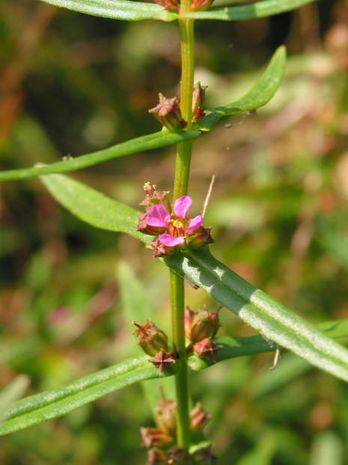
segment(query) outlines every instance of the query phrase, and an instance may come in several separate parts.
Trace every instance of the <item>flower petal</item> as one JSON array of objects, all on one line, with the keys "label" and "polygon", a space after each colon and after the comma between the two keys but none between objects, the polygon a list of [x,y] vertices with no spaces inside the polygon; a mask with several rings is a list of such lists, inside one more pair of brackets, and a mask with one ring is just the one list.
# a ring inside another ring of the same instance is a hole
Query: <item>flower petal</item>
[{"label": "flower petal", "polygon": [[164,233],[158,237],[160,243],[167,247],[174,247],[180,245],[182,245],[185,241],[184,237],[175,237],[168,233]]},{"label": "flower petal", "polygon": [[175,201],[174,206],[174,212],[176,216],[183,219],[186,218],[188,212],[191,207],[192,203],[192,200],[190,196],[182,196]]},{"label": "flower petal", "polygon": [[164,206],[160,205],[153,205],[155,206],[151,207],[147,214],[147,225],[157,227],[167,228],[170,217],[169,213]]},{"label": "flower petal", "polygon": [[187,228],[185,232],[188,234],[190,234],[198,229],[203,225],[204,221],[204,220],[203,216],[199,215],[190,220]]}]

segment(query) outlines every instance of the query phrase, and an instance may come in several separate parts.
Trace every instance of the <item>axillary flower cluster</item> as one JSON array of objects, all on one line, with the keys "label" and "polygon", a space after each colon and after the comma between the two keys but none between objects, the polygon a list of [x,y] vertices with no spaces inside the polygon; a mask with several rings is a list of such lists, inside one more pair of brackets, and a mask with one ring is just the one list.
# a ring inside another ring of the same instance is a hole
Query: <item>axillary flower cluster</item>
[{"label": "axillary flower cluster", "polygon": [[[199,312],[192,310],[187,306],[184,317],[185,327],[186,352],[188,356],[193,354],[201,358],[212,361],[216,361],[216,354],[220,347],[214,341],[216,335],[220,326],[219,317],[219,310],[214,312],[206,309]],[[168,336],[149,319],[143,325],[133,322],[136,327],[134,334],[137,338],[137,342],[144,352],[152,357],[150,361],[163,373],[175,363],[177,358],[177,354],[169,350]]]},{"label": "axillary flower cluster", "polygon": [[[211,445],[204,441],[203,430],[210,419],[209,415],[203,408],[200,403],[195,404],[190,412],[189,418],[190,422],[190,433],[195,443],[202,443],[202,446],[192,451],[188,448],[175,446],[176,442],[176,412],[177,406],[174,400],[166,399],[162,396],[155,410],[155,427],[141,427],[142,444],[147,449],[148,455],[147,465],[212,465],[214,461]],[[220,327],[219,318],[219,311],[209,311],[205,309],[198,312],[186,307],[185,314],[185,335],[187,355],[193,355],[211,361],[216,361],[216,354],[220,347],[213,341]],[[134,322],[136,327],[135,334],[138,343],[145,352],[152,357],[149,361],[153,364],[163,373],[176,363],[178,355],[174,352],[170,352],[167,335],[150,320],[141,325]]]},{"label": "axillary flower cluster", "polygon": [[192,205],[192,200],[190,196],[183,196],[175,200],[174,205],[172,210],[168,196],[169,192],[162,191],[158,191],[156,186],[148,182],[144,186],[145,198],[141,205],[145,206],[146,212],[140,216],[137,230],[141,232],[156,237],[151,244],[154,256],[159,257],[170,255],[179,249],[192,248],[198,248],[213,242],[210,233],[210,228],[203,227],[204,219],[202,215],[198,215],[193,218],[188,218],[188,213]]},{"label": "axillary flower cluster", "polygon": [[[142,445],[147,449],[148,457],[147,465],[212,465],[214,459],[210,444],[205,443],[192,452],[184,447],[179,447],[175,446],[176,438],[176,401],[162,397],[155,408],[155,427],[143,427],[140,429],[142,440]],[[202,439],[202,431],[211,418],[199,402],[190,410],[190,427],[191,433],[198,441]]]}]

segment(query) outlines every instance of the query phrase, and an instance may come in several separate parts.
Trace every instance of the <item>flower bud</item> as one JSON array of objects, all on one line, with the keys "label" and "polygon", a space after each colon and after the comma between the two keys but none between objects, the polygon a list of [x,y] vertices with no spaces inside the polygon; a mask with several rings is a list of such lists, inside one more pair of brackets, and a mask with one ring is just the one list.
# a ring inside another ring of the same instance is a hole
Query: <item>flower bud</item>
[{"label": "flower bud", "polygon": [[147,448],[159,447],[160,448],[166,447],[172,443],[172,437],[166,432],[156,428],[146,428],[142,427],[140,430],[143,443],[143,446]]},{"label": "flower bud", "polygon": [[192,343],[196,343],[204,339],[209,338],[214,338],[216,335],[220,326],[219,321],[219,315],[218,311],[214,312],[211,312],[207,310],[204,310],[200,312],[195,312],[192,318],[191,329],[190,333],[187,336]]},{"label": "flower bud", "polygon": [[189,247],[192,248],[199,248],[211,243],[215,242],[214,241],[211,236],[210,231],[211,233],[211,228],[206,228],[202,226],[189,235],[187,242]]},{"label": "flower bud", "polygon": [[160,93],[159,96],[159,101],[158,105],[148,111],[152,113],[157,120],[164,126],[171,131],[177,130],[186,126],[181,114],[180,108],[179,101],[177,97],[167,98]]},{"label": "flower bud", "polygon": [[168,339],[167,335],[156,326],[152,321],[148,320],[145,324],[141,326],[134,322],[137,327],[137,329],[134,333],[137,338],[137,342],[148,355],[155,355],[162,350],[167,352],[168,348]]},{"label": "flower bud", "polygon": [[158,403],[155,409],[155,414],[156,422],[159,428],[167,432],[172,435],[174,435],[176,431],[176,401],[162,398]]},{"label": "flower bud", "polygon": [[200,120],[205,114],[204,110],[203,109],[203,104],[205,96],[205,91],[207,87],[208,86],[201,86],[201,82],[197,82],[199,83],[196,83],[193,90],[192,107],[192,112],[193,122],[196,122]]},{"label": "flower bud", "polygon": [[167,465],[167,461],[166,454],[162,451],[158,449],[151,449],[149,450],[148,451],[148,458],[147,465]]},{"label": "flower bud", "polygon": [[166,10],[171,11],[178,11],[178,4],[177,0],[154,0],[154,2],[164,7]]},{"label": "flower bud", "polygon": [[213,342],[211,338],[206,338],[198,342],[193,346],[193,350],[194,354],[201,358],[212,361],[216,362],[216,354],[220,347],[218,345]]},{"label": "flower bud", "polygon": [[192,431],[195,432],[201,431],[206,425],[210,420],[210,415],[203,409],[201,404],[197,403],[191,411],[190,414],[190,426]]},{"label": "flower bud", "polygon": [[191,9],[191,11],[201,11],[206,9],[210,7],[212,4],[214,0],[192,0]]},{"label": "flower bud", "polygon": [[159,369],[161,374],[163,374],[171,365],[176,363],[176,360],[174,354],[163,350],[162,350],[156,354],[149,362],[153,363],[155,367]]}]

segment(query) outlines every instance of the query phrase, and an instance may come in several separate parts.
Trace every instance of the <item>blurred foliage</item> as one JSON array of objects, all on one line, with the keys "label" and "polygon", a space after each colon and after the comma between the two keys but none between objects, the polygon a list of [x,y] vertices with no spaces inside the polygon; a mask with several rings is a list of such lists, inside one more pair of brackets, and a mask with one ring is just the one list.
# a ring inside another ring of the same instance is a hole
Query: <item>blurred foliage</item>
[{"label": "blurred foliage", "polygon": [[[239,24],[201,23],[197,25],[197,79],[208,85],[209,104],[223,103],[243,94],[277,45],[287,43],[290,54],[286,81],[275,100],[256,115],[248,115],[232,121],[197,142],[194,154],[191,190],[196,205],[202,204],[213,172],[217,178],[206,221],[214,227],[215,252],[236,271],[314,322],[348,317],[348,230],[347,221],[348,187],[348,7],[345,1],[323,0],[291,14]],[[34,0],[3,1],[0,6],[0,169],[16,168],[84,153],[158,129],[158,125],[146,112],[156,101],[156,93],[175,94],[180,77],[179,44],[175,25],[150,22],[130,24],[84,16],[49,7]],[[28,375],[32,383],[26,394],[59,385],[120,360],[134,349],[115,273],[115,264],[125,260],[136,272],[149,294],[153,318],[165,329],[169,329],[167,272],[133,239],[91,229],[60,209],[36,180],[0,184],[0,388],[22,374]],[[207,429],[221,465],[348,465],[348,405],[347,386],[288,354],[284,354],[277,368],[271,371],[272,355],[235,359],[193,376],[192,393],[213,415],[214,419]],[[105,398],[64,418],[0,439],[0,463],[4,465],[76,464],[91,465],[130,465],[145,463],[145,454],[139,447],[139,425],[151,425],[151,413],[139,385]],[[173,149],[154,153],[141,154],[82,172],[75,176],[134,207],[141,201],[143,181],[151,180],[165,189],[171,186],[173,167]],[[225,335],[248,335],[251,331],[231,316],[223,314]],[[188,287],[190,307],[215,306],[203,293]]]}]

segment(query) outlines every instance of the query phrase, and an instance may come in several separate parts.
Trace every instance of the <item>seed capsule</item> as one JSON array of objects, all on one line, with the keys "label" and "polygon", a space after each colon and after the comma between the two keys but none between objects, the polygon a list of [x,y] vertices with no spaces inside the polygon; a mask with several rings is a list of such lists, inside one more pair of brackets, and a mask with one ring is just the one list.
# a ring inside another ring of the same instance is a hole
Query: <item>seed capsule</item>
[{"label": "seed capsule", "polygon": [[191,11],[201,11],[206,9],[210,7],[214,1],[215,0],[192,0],[191,9]]},{"label": "seed capsule", "polygon": [[190,235],[187,241],[188,246],[195,249],[202,247],[209,244],[214,243],[214,241],[211,235],[211,228],[206,228],[202,226],[201,227],[197,229],[194,233]]},{"label": "seed capsule", "polygon": [[164,126],[171,131],[175,131],[186,126],[181,114],[180,105],[179,101],[177,97],[170,98],[166,98],[163,94],[159,93],[159,103],[153,108],[149,110],[149,113],[153,114],[156,119]]},{"label": "seed capsule", "polygon": [[162,451],[158,449],[150,449],[148,452],[148,458],[147,465],[167,465],[167,461],[166,454]]},{"label": "seed capsule", "polygon": [[178,11],[178,7],[179,8],[177,0],[154,0],[155,2],[156,3],[164,7],[166,10],[171,11]]},{"label": "seed capsule", "polygon": [[196,122],[200,120],[205,114],[204,109],[203,111],[203,106],[205,95],[206,86],[201,86],[201,82],[197,82],[199,83],[196,83],[193,90],[192,107],[192,112],[193,122]]},{"label": "seed capsule", "polygon": [[141,427],[140,431],[143,442],[144,447],[149,448],[157,447],[160,448],[167,447],[172,441],[172,437],[166,432],[156,428],[147,428]]},{"label": "seed capsule", "polygon": [[192,312],[192,310],[190,314],[187,313],[187,327],[189,327],[189,320],[191,327],[189,333],[186,333],[186,337],[193,343],[196,343],[204,339],[209,338],[214,338],[216,335],[220,326],[219,319],[219,311],[211,312],[207,310],[204,310],[200,312]]},{"label": "seed capsule", "polygon": [[161,350],[161,351],[156,354],[150,361],[150,362],[154,364],[155,367],[159,369],[161,374],[162,374],[173,364],[175,364],[176,360],[174,354],[172,353]]},{"label": "seed capsule", "polygon": [[162,331],[149,319],[144,325],[140,325],[134,322],[137,329],[134,333],[137,339],[138,343],[147,354],[153,356],[162,350],[164,351],[168,351],[168,338],[166,334]]},{"label": "seed capsule", "polygon": [[209,421],[210,419],[210,415],[205,411],[200,403],[197,403],[191,411],[190,414],[190,425],[191,429],[193,432],[197,432],[203,429]]},{"label": "seed capsule", "polygon": [[198,342],[193,346],[193,350],[194,354],[201,358],[203,358],[212,361],[216,362],[216,354],[220,347],[216,344],[213,342],[211,338],[206,338]]},{"label": "seed capsule", "polygon": [[158,403],[155,409],[156,422],[159,428],[166,431],[170,434],[174,435],[176,431],[176,402],[173,400],[166,399],[163,397]]}]

